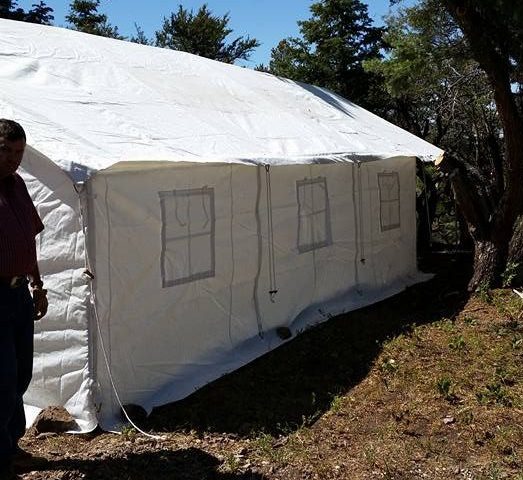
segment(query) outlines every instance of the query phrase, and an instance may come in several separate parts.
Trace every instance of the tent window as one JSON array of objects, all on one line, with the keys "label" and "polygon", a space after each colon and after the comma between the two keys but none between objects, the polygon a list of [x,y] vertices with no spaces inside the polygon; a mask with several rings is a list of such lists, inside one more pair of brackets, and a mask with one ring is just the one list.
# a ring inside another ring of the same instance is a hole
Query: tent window
[{"label": "tent window", "polygon": [[187,283],[210,277],[215,277],[215,225],[214,188],[204,187],[199,189],[190,189],[159,192],[162,218],[162,245],[161,264],[162,282],[164,288]]},{"label": "tent window", "polygon": [[400,189],[399,176],[397,172],[391,172],[389,173],[379,173],[378,176],[379,196],[380,206],[380,223],[381,231],[385,231],[395,229],[400,227]]},{"label": "tent window", "polygon": [[324,177],[320,177],[313,179],[305,179],[296,182],[298,209],[298,235],[297,248],[300,253],[304,253],[327,246],[332,244],[332,240],[329,203],[326,178]]}]

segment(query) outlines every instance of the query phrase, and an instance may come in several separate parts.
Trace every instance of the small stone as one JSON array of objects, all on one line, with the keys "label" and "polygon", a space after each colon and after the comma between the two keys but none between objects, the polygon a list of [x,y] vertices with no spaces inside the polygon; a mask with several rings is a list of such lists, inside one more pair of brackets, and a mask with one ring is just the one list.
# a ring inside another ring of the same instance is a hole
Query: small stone
[{"label": "small stone", "polygon": [[78,430],[78,425],[74,419],[64,407],[58,406],[50,406],[41,411],[36,418],[33,427],[36,435],[40,435],[45,432],[58,433],[74,430]]},{"label": "small stone", "polygon": [[443,423],[447,425],[455,423],[455,418],[451,416],[447,416],[443,418]]}]

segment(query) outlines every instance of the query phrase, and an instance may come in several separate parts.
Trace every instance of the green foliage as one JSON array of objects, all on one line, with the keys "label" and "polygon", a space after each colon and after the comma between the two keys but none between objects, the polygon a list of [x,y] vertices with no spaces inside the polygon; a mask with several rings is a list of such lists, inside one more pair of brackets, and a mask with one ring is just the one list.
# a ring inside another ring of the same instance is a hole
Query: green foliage
[{"label": "green foliage", "polygon": [[454,393],[454,389],[453,382],[449,377],[445,376],[437,379],[436,383],[436,387],[438,392],[445,400],[450,401],[454,401],[456,397]]},{"label": "green foliage", "polygon": [[130,42],[146,45],[152,45],[152,40],[148,39],[143,30],[136,22],[134,25],[135,26],[136,34],[132,36],[129,40]]},{"label": "green foliage", "polygon": [[247,60],[254,49],[259,46],[259,42],[254,38],[246,37],[238,37],[230,42],[225,40],[233,31],[228,27],[229,21],[229,13],[221,17],[213,15],[205,3],[196,13],[185,9],[180,4],[177,13],[172,12],[169,18],[164,18],[162,28],[156,32],[156,46],[187,52],[227,63],[233,63],[239,59]]},{"label": "green foliage", "polygon": [[55,17],[52,15],[53,9],[47,5],[44,1],[40,0],[38,4],[33,4],[31,9],[26,12],[24,9],[17,6],[17,1],[11,0],[0,0],[0,18],[4,18],[8,19],[40,24],[51,25]]},{"label": "green foliage", "polygon": [[505,367],[498,366],[495,371],[495,379],[503,385],[507,386],[511,386],[515,384],[514,372],[509,369]]},{"label": "green foliage", "polygon": [[311,5],[312,17],[308,20],[299,22],[301,37],[284,39],[272,50],[269,68],[273,74],[295,80],[319,85],[327,88],[361,105],[375,110],[381,106],[383,98],[379,98],[379,77],[363,70],[363,61],[380,57],[381,53],[383,28],[373,27],[366,5],[358,0],[321,0]]},{"label": "green foliage", "polygon": [[25,17],[25,11],[21,8],[17,6],[17,1],[13,0],[0,0],[0,18],[4,18],[14,20],[18,20],[23,21]]},{"label": "green foliage", "polygon": [[506,288],[513,285],[514,280],[518,277],[520,266],[519,262],[513,262],[509,261],[507,264],[505,269],[501,277],[502,281],[502,287]]},{"label": "green foliage", "polygon": [[38,24],[51,25],[54,18],[52,14],[53,10],[52,8],[47,6],[44,1],[40,0],[39,4],[33,4],[31,10],[29,10],[25,16],[25,21]]},{"label": "green foliage", "polygon": [[476,288],[475,293],[481,301],[485,302],[483,303],[491,304],[493,300],[492,292],[490,288],[488,283],[484,282],[483,282]]},{"label": "green foliage", "polygon": [[469,316],[468,315],[463,318],[464,323],[469,326],[473,326],[477,325],[478,321],[475,317]]},{"label": "green foliage", "polygon": [[240,468],[241,464],[240,460],[238,456],[231,452],[229,452],[226,457],[225,459],[225,463],[227,467],[227,471],[231,473],[235,473]]},{"label": "green foliage", "polygon": [[459,351],[465,349],[466,345],[465,339],[462,335],[458,335],[454,337],[453,337],[449,343],[449,347],[453,350]]},{"label": "green foliage", "polygon": [[474,419],[474,414],[471,408],[469,407],[464,407],[457,412],[458,421],[466,425],[469,425],[473,423]]},{"label": "green foliage", "polygon": [[[397,14],[388,18],[385,39],[389,47],[388,56],[368,60],[363,64],[367,70],[383,77],[386,90],[395,100],[388,112],[388,119],[445,150],[449,168],[435,181],[441,198],[434,213],[439,223],[434,223],[436,241],[444,243],[459,243],[462,249],[472,245],[466,227],[472,226],[473,238],[488,238],[492,233],[507,180],[513,181],[514,175],[503,171],[506,158],[505,134],[495,100],[495,89],[491,81],[494,73],[486,71],[480,58],[446,4],[438,0],[422,0],[413,6],[399,10]],[[484,18],[486,29],[495,28],[497,32],[493,37],[499,51],[507,50],[515,58],[512,66],[516,67],[521,42],[513,41],[520,33],[504,40],[510,45],[504,46],[501,37],[508,32],[516,32],[515,19],[503,19],[492,10],[489,18]],[[507,6],[507,2],[474,2],[464,1],[466,13],[477,8],[490,8],[499,3]],[[476,288],[482,280],[478,274],[471,288]],[[520,91],[521,85],[517,80],[513,85],[513,89]],[[503,270],[483,268],[486,273]],[[460,208],[459,215],[455,208],[455,197]],[[486,42],[491,37],[483,33],[482,37]],[[450,191],[449,182],[453,182],[454,192]],[[518,17],[519,6],[512,15]]]},{"label": "green foliage", "polygon": [[134,442],[137,436],[137,432],[135,428],[130,425],[123,427],[121,431],[122,438],[125,442],[126,441]]},{"label": "green foliage", "polygon": [[511,345],[512,349],[517,350],[522,348],[523,346],[523,336],[517,334],[512,337]]},{"label": "green foliage", "polygon": [[463,151],[467,154],[477,154],[477,150],[489,146],[487,141],[483,146],[479,140],[492,133],[495,138],[499,129],[496,113],[492,108],[492,93],[485,74],[473,58],[460,30],[448,13],[437,0],[422,0],[417,6],[400,10],[398,14],[388,18],[385,38],[390,52],[386,57],[367,60],[364,65],[367,70],[384,77],[386,90],[396,100],[391,119],[415,134],[439,145],[447,151]]},{"label": "green foliage", "polygon": [[[523,65],[523,2],[508,0],[493,0],[470,3],[470,0],[464,3],[465,9],[456,12],[460,17],[473,16],[476,23],[480,23],[484,29],[481,34],[485,47],[494,49],[505,64],[510,76],[510,81],[518,84],[521,92]],[[446,2],[449,9],[453,9],[458,4],[454,1]]]},{"label": "green foliage", "polygon": [[398,369],[398,365],[396,361],[394,359],[390,358],[388,359],[382,363],[381,367],[382,371],[386,373],[391,374],[395,373]]},{"label": "green foliage", "polygon": [[508,407],[512,406],[512,399],[509,394],[507,389],[503,385],[501,381],[497,381],[486,385],[487,386],[475,395],[479,403],[483,405],[496,404],[503,405]]},{"label": "green foliage", "polygon": [[331,399],[330,409],[333,413],[337,413],[341,411],[343,407],[344,403],[344,397],[341,395],[336,395]]},{"label": "green foliage", "polygon": [[75,30],[90,34],[119,39],[125,39],[118,32],[118,28],[111,25],[108,21],[107,15],[97,12],[101,0],[73,0],[70,5],[70,9],[69,13],[66,17],[67,22],[69,22]]},{"label": "green foliage", "polygon": [[285,461],[285,451],[281,447],[281,439],[275,439],[272,435],[262,432],[257,437],[253,443],[253,446],[256,453],[269,460],[273,464],[279,464]]},{"label": "green foliage", "polygon": [[499,313],[506,321],[501,327],[502,331],[498,331],[498,334],[509,333],[513,333],[519,331],[521,328],[521,322],[523,319],[523,301],[519,296],[511,292],[507,295],[503,295],[502,292],[497,292],[491,295],[491,303],[495,306]]}]

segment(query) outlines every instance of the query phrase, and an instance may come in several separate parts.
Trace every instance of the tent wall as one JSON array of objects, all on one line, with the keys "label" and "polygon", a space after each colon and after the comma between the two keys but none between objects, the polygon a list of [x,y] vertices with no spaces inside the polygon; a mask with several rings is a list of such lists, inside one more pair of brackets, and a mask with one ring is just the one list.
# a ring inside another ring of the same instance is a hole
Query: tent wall
[{"label": "tent wall", "polygon": [[415,229],[415,164],[413,158],[400,157],[361,164],[321,164],[264,167],[210,164],[177,164],[134,172],[104,170],[95,175],[89,182],[89,252],[94,267],[97,317],[101,335],[96,341],[94,376],[98,387],[97,404],[103,428],[115,428],[120,413],[108,373],[112,373],[113,381],[123,403],[138,404],[150,408],[186,396],[199,387],[282,344],[275,330],[286,326],[294,334],[335,314],[363,306],[396,293],[416,280]]},{"label": "tent wall", "polygon": [[89,374],[88,325],[89,291],[85,275],[85,244],[79,205],[79,198],[69,177],[46,157],[27,146],[22,166],[21,173],[45,226],[44,230],[37,238],[39,265],[48,293],[49,307],[48,314],[41,320],[35,323],[34,357],[33,380],[24,398],[28,424],[31,424],[39,410],[50,405],[63,405],[77,420],[79,429],[83,431],[93,429],[97,422],[90,400],[91,383]]}]

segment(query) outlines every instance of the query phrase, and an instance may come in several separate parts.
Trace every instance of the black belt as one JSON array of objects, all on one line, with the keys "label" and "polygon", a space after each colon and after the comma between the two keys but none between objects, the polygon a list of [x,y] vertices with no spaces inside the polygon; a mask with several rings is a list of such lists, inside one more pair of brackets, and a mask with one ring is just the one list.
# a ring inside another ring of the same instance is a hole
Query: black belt
[{"label": "black belt", "polygon": [[0,276],[0,285],[6,287],[13,289],[15,289],[25,285],[27,285],[28,281],[27,277],[24,275],[20,275],[18,276],[12,276],[8,277]]}]

